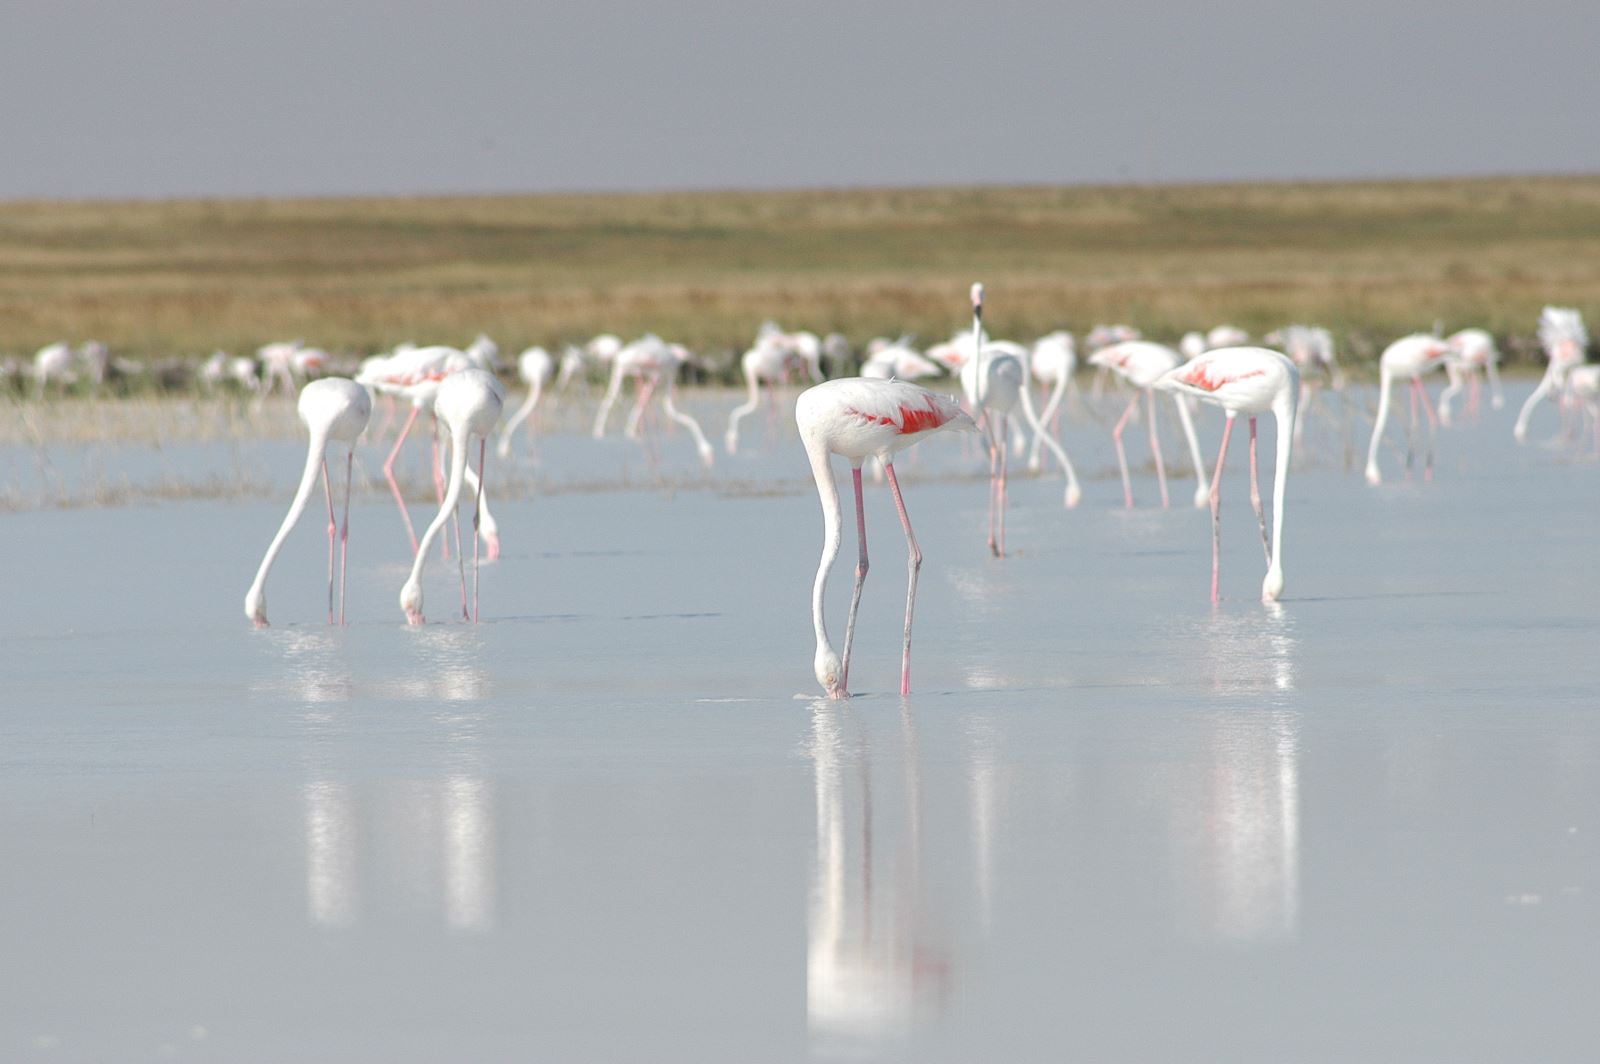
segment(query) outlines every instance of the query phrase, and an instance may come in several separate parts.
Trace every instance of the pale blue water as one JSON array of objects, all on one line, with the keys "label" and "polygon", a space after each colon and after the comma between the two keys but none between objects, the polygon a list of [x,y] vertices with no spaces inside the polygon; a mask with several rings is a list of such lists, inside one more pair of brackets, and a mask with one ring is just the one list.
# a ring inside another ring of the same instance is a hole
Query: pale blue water
[{"label": "pale blue water", "polygon": [[[454,566],[430,563],[425,629],[406,629],[396,599],[408,562],[394,506],[370,486],[353,507],[349,629],[323,625],[325,538],[315,518],[297,531],[268,585],[272,630],[252,631],[240,603],[302,460],[292,443],[239,444],[278,496],[0,514],[8,577],[0,596],[0,1060],[599,1060],[1589,1060],[1600,1031],[1590,1005],[1600,985],[1600,565],[1594,547],[1600,466],[1509,440],[1517,393],[1482,425],[1443,434],[1435,483],[1397,482],[1371,490],[1327,448],[1289,482],[1285,602],[1271,610],[1255,601],[1265,563],[1246,494],[1239,432],[1226,484],[1222,607],[1207,604],[1209,514],[1156,508],[1153,476],[1136,478],[1140,510],[1123,512],[1110,441],[1087,423],[1067,435],[1087,481],[1083,507],[1062,511],[1058,479],[1015,481],[1009,560],[986,556],[980,460],[957,440],[929,440],[902,479],[924,553],[910,699],[896,696],[904,547],[886,490],[868,491],[871,551],[850,704],[812,701],[809,589],[821,535],[816,499],[795,440],[729,461],[705,478],[679,435],[653,473],[633,444],[557,435],[496,503],[507,555],[483,571],[483,625],[456,621]],[[840,638],[853,546],[848,534],[829,605]],[[234,462],[196,447],[179,472],[201,478]],[[114,454],[136,483],[146,457]],[[1142,428],[1128,435],[1135,465],[1146,461]],[[1221,423],[1202,419],[1208,462]]]}]

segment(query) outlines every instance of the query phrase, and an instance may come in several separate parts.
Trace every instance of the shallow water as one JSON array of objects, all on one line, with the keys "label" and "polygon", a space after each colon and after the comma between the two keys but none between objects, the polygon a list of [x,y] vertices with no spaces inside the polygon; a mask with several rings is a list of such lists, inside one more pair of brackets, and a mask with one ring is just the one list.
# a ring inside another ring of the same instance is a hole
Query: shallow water
[{"label": "shallow water", "polygon": [[[871,556],[849,703],[814,701],[808,595],[820,537],[816,498],[792,438],[699,472],[681,434],[652,469],[636,445],[566,433],[544,439],[496,504],[507,553],[482,571],[482,625],[460,624],[454,562],[429,561],[427,627],[406,629],[395,599],[409,562],[394,505],[373,485],[353,505],[348,629],[325,627],[325,536],[313,508],[268,584],[273,629],[251,630],[240,603],[302,462],[292,441],[236,444],[277,495],[0,514],[9,571],[0,628],[6,699],[0,718],[0,1060],[889,1059],[1589,1060],[1596,1042],[1600,900],[1600,563],[1593,548],[1599,466],[1509,441],[1517,394],[1479,426],[1442,434],[1435,482],[1405,481],[1391,452],[1381,490],[1344,471],[1332,429],[1289,483],[1286,602],[1269,609],[1256,601],[1264,566],[1236,434],[1224,505],[1223,604],[1207,604],[1209,515],[1184,506],[1159,511],[1148,469],[1134,480],[1140,509],[1124,512],[1110,442],[1087,421],[1068,430],[1087,499],[1065,512],[1059,479],[1015,480],[1008,560],[986,556],[981,460],[958,440],[930,439],[902,471],[924,555],[910,699],[896,695],[905,549],[886,491],[868,490]],[[853,558],[849,534],[830,594],[830,623],[839,639]],[[201,479],[230,462],[197,446],[178,472]],[[1142,426],[1128,435],[1135,465],[1147,460]],[[1208,461],[1221,423],[1202,422]],[[144,458],[117,453],[135,481]],[[86,453],[58,447],[59,470]]]}]

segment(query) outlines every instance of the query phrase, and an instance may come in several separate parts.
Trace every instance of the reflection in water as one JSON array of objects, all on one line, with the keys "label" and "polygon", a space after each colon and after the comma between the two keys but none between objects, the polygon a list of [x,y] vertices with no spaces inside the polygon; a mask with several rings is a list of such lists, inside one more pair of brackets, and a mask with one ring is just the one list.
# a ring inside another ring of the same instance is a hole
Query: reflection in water
[{"label": "reflection in water", "polygon": [[[908,711],[902,715],[903,818],[896,818],[892,793],[874,787],[873,765],[893,774],[892,758],[875,763],[868,738],[849,707],[820,702],[813,707],[813,755],[817,809],[817,832],[808,932],[807,967],[807,1016],[813,1040],[832,1049],[860,1048],[860,1043],[906,1036],[914,1018],[930,997],[941,1005],[948,985],[948,965],[941,951],[929,945],[921,925],[921,782],[916,730]],[[896,825],[902,829],[904,846],[894,846]],[[889,808],[874,805],[874,798],[889,798]]]},{"label": "reflection in water", "polygon": [[1294,692],[1296,685],[1295,657],[1297,644],[1292,621],[1281,603],[1270,603],[1242,615],[1215,613],[1200,620],[1196,633],[1197,642],[1206,648],[1205,657],[1213,690],[1223,694],[1262,691]]},{"label": "reflection in water", "polygon": [[291,700],[320,705],[347,701],[352,697],[354,685],[346,662],[346,648],[340,631],[329,628],[289,628],[266,628],[259,637],[278,652],[282,663],[282,671],[258,686],[273,695],[286,695]]},{"label": "reflection in water", "polygon": [[[394,681],[391,690],[399,696],[444,704],[427,724],[441,742],[435,778],[361,786],[351,783],[350,748],[334,714],[308,706],[301,716],[309,781],[304,786],[307,905],[311,923],[328,928],[344,928],[375,914],[395,915],[440,906],[445,925],[458,931],[481,932],[492,929],[495,913],[495,840],[492,791],[483,764],[485,717],[458,704],[478,699],[485,688],[481,641],[440,626],[421,632],[412,672]],[[362,887],[382,894],[362,900]]]}]

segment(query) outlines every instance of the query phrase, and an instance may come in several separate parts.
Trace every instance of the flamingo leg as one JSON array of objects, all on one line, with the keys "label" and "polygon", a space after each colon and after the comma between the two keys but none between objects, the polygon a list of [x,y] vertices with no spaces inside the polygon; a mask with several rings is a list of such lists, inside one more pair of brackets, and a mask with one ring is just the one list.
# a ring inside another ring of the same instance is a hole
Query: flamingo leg
[{"label": "flamingo leg", "polygon": [[328,622],[331,626],[334,622],[334,586],[335,564],[335,541],[337,528],[325,453],[322,462],[322,478],[328,510]]},{"label": "flamingo leg", "polygon": [[396,441],[384,464],[384,474],[403,519],[411,546],[411,551],[414,556],[418,546],[418,541],[403,497],[393,472],[394,464],[414,422],[420,413],[420,407],[413,405],[412,410],[404,424]]},{"label": "flamingo leg", "polygon": [[347,473],[344,500],[344,511],[340,537],[340,565],[339,622],[342,627],[345,623],[347,596],[347,557],[349,513],[353,467],[353,443],[347,457]]},{"label": "flamingo leg", "polygon": [[885,468],[896,506],[908,543],[908,588],[903,640],[901,687],[902,698],[910,694],[909,664],[915,596],[918,576],[923,557],[915,537],[892,464],[888,463]]},{"label": "flamingo leg", "polygon": [[1137,391],[1122,415],[1116,423],[1112,432],[1117,452],[1125,496],[1125,507],[1129,509],[1133,508],[1133,500],[1129,470],[1125,451],[1122,440],[1122,434],[1127,422],[1137,407],[1139,397]]},{"label": "flamingo leg", "polygon": [[862,590],[869,566],[864,514],[864,504],[861,471],[859,466],[853,466],[852,471],[858,536],[859,554],[844,640],[840,685],[843,690],[848,691],[848,677],[853,637]]},{"label": "flamingo leg", "polygon": [[983,428],[985,441],[988,446],[990,460],[988,545],[992,555],[998,557],[1000,553],[996,536],[996,515],[998,500],[999,456],[993,436],[993,426],[986,423]]},{"label": "flamingo leg", "polygon": [[1220,486],[1226,453],[1235,418],[1230,414],[1226,420],[1217,462],[1210,491],[1210,504],[1212,515],[1212,561],[1211,602],[1214,607],[1218,602],[1218,597],[1220,558]]},{"label": "flamingo leg", "polygon": [[486,455],[486,439],[480,439],[480,462],[478,472],[478,479],[472,523],[474,534],[474,566],[472,622],[477,623],[480,618],[479,580],[480,576],[479,531],[482,510],[483,488],[483,479]]},{"label": "flamingo leg", "polygon": [[1163,508],[1170,508],[1169,496],[1163,458],[1160,445],[1158,433],[1156,404],[1153,389],[1146,389],[1146,396],[1148,400],[1149,420],[1149,439],[1158,477]]},{"label": "flamingo leg", "polygon": [[1427,434],[1425,448],[1425,467],[1424,477],[1426,481],[1431,481],[1433,473],[1434,451],[1434,443],[1438,422],[1438,418],[1425,386],[1420,377],[1416,381],[1416,393],[1420,400],[1427,422]]},{"label": "flamingo leg", "polygon": [[1257,417],[1251,416],[1249,420],[1250,439],[1249,454],[1251,486],[1251,501],[1259,523],[1264,549],[1269,567],[1271,563],[1271,549],[1264,514],[1258,479],[1257,440]]}]

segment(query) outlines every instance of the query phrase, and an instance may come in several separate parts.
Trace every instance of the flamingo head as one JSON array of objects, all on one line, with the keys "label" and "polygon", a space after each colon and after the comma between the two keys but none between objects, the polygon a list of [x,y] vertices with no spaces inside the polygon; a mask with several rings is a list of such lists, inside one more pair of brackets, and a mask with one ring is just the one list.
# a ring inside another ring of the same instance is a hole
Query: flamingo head
[{"label": "flamingo head", "polygon": [[484,541],[487,558],[491,561],[497,560],[501,553],[501,542],[497,523],[491,514],[484,510],[480,510],[479,517],[478,531]]},{"label": "flamingo head", "polygon": [[818,648],[814,662],[814,669],[816,678],[830,699],[841,699],[849,697],[845,688],[842,664],[838,655],[829,647],[823,645]]},{"label": "flamingo head", "polygon": [[981,313],[984,300],[984,285],[981,283],[973,283],[970,290],[970,298],[975,311]]},{"label": "flamingo head", "polygon": [[245,600],[245,614],[256,628],[262,628],[270,626],[266,614],[266,604],[264,590],[259,587],[253,586],[247,593]]},{"label": "flamingo head", "polygon": [[420,583],[414,576],[405,583],[400,594],[400,604],[407,617],[408,623],[414,626],[424,624],[424,619],[422,611],[423,597]]},{"label": "flamingo head", "polygon": [[1269,604],[1277,602],[1281,597],[1284,587],[1284,575],[1280,566],[1275,561],[1269,569],[1263,582],[1262,601]]}]

